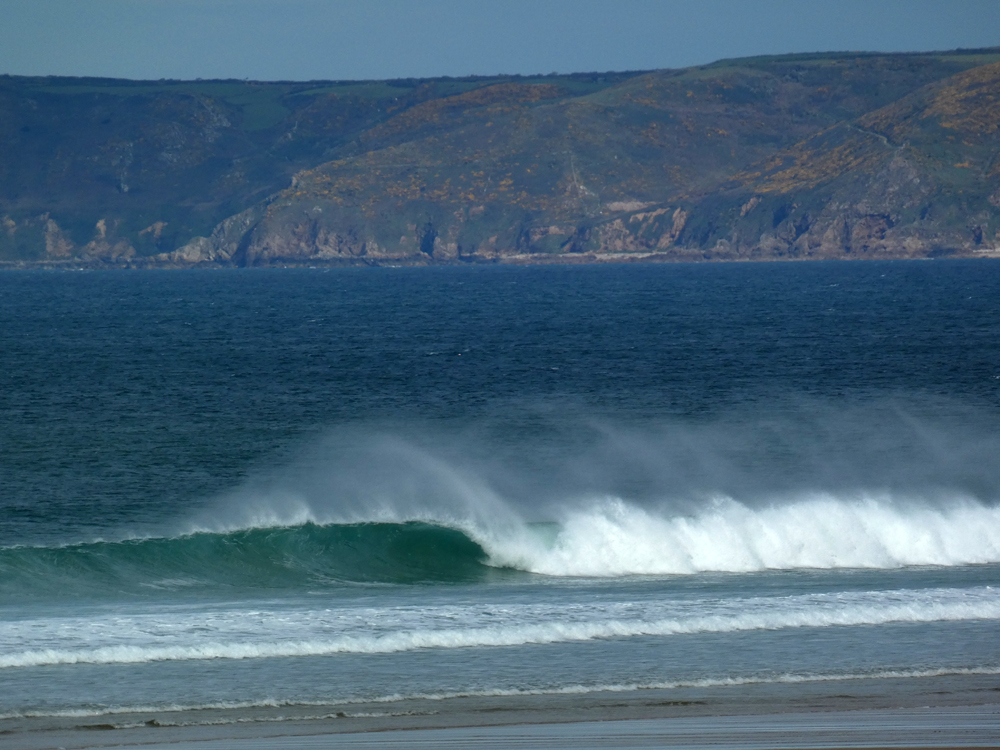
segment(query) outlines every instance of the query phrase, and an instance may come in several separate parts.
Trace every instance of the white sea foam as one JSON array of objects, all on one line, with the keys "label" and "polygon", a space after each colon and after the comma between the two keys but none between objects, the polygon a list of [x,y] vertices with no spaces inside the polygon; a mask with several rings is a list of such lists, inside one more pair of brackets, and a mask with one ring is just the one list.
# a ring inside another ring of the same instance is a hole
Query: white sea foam
[{"label": "white sea foam", "polygon": [[420,508],[412,501],[397,509],[386,498],[364,512],[336,513],[316,511],[301,496],[260,498],[236,520],[190,527],[187,533],[318,524],[423,522],[460,529],[483,547],[491,565],[553,576],[685,575],[706,572],[752,572],[770,570],[859,568],[891,569],[909,566],[956,566],[1000,562],[1000,507],[962,498],[935,501],[909,501],[885,495],[839,496],[820,494],[763,505],[750,505],[722,496],[681,513],[671,505],[642,505],[619,498],[578,500],[553,510],[554,523],[533,526],[520,521],[517,513],[498,496],[480,486],[453,481],[453,494],[468,493],[463,508]]},{"label": "white sea foam", "polygon": [[677,515],[667,509],[649,510],[616,498],[565,511],[554,539],[544,540],[527,533],[507,537],[473,529],[469,530],[489,553],[491,564],[555,576],[617,576],[635,574],[689,574],[708,571],[743,572],[780,569],[887,568],[922,565],[948,566],[1000,562],[1000,509],[965,500],[942,505],[902,504],[883,498],[846,499],[824,496],[756,508],[724,498],[691,515]]},{"label": "white sea foam", "polygon": [[[214,659],[237,659],[391,653],[424,649],[485,648],[648,636],[668,636],[809,627],[853,626],[989,619],[1000,619],[1000,591],[988,586],[971,589],[928,589],[715,600],[650,602],[640,606],[630,602],[511,605],[493,608],[481,604],[445,607],[344,610],[267,611],[183,612],[168,617],[163,611],[142,616],[93,618],[73,623],[67,618],[9,623],[0,631],[0,668],[77,664],[117,664]],[[49,647],[30,647],[45,642]]]},{"label": "white sea foam", "polygon": [[[919,421],[879,404],[849,414],[801,405],[799,416],[769,417],[760,423],[706,424],[699,428],[670,424],[642,432],[582,425],[557,429],[592,433],[576,455],[555,451],[547,461],[518,460],[472,435],[374,433],[364,428],[337,430],[290,465],[243,484],[205,509],[184,531],[225,532],[255,527],[418,521],[461,529],[483,546],[492,564],[556,576],[614,576],[638,574],[687,574],[709,571],[749,572],[769,569],[892,568],[916,565],[948,566],[1000,562],[1000,500],[995,489],[1000,483],[989,463],[994,435],[969,432],[970,414],[961,428]],[[556,525],[540,534],[525,521],[549,521]],[[635,486],[635,496],[621,495],[622,484]],[[976,499],[957,488],[979,487]],[[538,451],[524,445],[525,460]]]}]

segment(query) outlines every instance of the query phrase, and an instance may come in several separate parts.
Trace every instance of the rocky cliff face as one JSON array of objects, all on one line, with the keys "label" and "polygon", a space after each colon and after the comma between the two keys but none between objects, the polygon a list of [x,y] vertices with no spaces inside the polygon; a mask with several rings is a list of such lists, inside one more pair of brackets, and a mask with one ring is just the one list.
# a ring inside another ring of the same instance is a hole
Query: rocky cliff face
[{"label": "rocky cliff face", "polygon": [[[207,169],[206,149],[228,137],[242,137],[248,155],[227,161],[211,187],[217,221],[199,233],[188,216],[187,236],[156,211],[96,218],[87,231],[57,210],[17,215],[4,207],[7,238],[33,233],[43,240],[23,263],[188,266],[415,264],[922,257],[1000,255],[1000,52],[942,55],[844,56],[824,55],[729,61],[693,70],[540,80],[468,81],[461,86],[413,82],[404,97],[374,99],[381,107],[347,105],[307,91],[279,100],[286,109],[266,137],[237,127],[247,115],[232,104],[185,103],[198,117],[198,151],[160,151]],[[143,180],[152,180],[144,145],[118,148],[106,167],[122,201],[149,188]],[[260,196],[282,173],[264,173],[284,152],[285,186]]]},{"label": "rocky cliff face", "polygon": [[[922,88],[896,102],[807,139],[755,170],[738,174],[725,226],[712,236],[720,252],[779,257],[933,257],[944,254],[991,255],[1000,251],[1000,220],[994,196],[1000,188],[1000,63],[979,67]],[[752,210],[745,202],[735,217],[736,204],[748,194],[755,203]]]}]

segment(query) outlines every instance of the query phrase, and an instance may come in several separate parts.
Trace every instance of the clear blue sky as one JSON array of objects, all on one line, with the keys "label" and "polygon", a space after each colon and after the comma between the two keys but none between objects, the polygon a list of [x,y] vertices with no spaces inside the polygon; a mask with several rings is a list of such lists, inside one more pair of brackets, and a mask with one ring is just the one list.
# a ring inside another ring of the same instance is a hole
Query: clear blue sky
[{"label": "clear blue sky", "polygon": [[361,79],[649,69],[697,65],[725,57],[831,50],[920,51],[1000,45],[1000,0],[19,0],[0,0],[0,73],[28,75],[79,75],[139,78]]}]

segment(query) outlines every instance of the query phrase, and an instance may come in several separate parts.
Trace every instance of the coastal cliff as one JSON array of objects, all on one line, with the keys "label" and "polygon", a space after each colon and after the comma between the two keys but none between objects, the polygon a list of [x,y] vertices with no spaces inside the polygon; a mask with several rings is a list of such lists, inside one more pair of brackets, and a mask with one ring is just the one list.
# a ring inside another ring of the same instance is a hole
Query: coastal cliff
[{"label": "coastal cliff", "polygon": [[137,267],[588,262],[1000,256],[1000,49],[919,55],[821,54],[730,60],[696,68],[631,73],[339,83],[155,82],[0,77],[5,145],[0,151],[0,262],[5,267]]}]

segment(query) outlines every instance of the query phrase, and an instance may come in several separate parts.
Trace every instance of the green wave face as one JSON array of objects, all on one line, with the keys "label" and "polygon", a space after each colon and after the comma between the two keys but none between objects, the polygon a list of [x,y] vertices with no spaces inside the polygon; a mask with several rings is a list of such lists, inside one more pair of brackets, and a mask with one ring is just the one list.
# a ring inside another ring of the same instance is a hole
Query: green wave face
[{"label": "green wave face", "polygon": [[319,526],[314,524],[291,527],[246,530],[227,533],[198,533],[182,537],[91,543],[60,547],[29,547],[0,549],[0,598],[8,604],[27,599],[129,595],[156,596],[157,592],[185,590],[217,593],[226,588],[235,594],[244,589],[299,590],[346,583],[476,582],[499,573],[487,565],[484,549],[460,530],[425,523],[409,522]]}]

